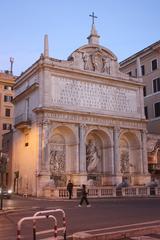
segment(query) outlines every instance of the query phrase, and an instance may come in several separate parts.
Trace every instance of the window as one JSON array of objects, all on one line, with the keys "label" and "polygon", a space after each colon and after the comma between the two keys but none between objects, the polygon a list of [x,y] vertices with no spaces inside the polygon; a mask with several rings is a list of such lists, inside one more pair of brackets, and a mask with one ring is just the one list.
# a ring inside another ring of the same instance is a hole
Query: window
[{"label": "window", "polygon": [[4,102],[12,102],[13,98],[14,97],[10,96],[4,95]]},{"label": "window", "polygon": [[5,109],[5,116],[10,117],[11,112],[10,109]]},{"label": "window", "polygon": [[4,123],[3,126],[3,130],[11,130],[12,128],[12,124]]},{"label": "window", "polygon": [[5,90],[11,90],[9,91],[13,90],[12,86],[6,85],[4,87]]},{"label": "window", "polygon": [[160,117],[160,102],[158,102],[154,104],[155,116],[156,117]]},{"label": "window", "polygon": [[141,71],[143,77],[145,74],[145,66],[143,65],[141,67]]},{"label": "window", "polygon": [[154,93],[160,91],[160,78],[157,78],[153,80],[153,91]]},{"label": "window", "polygon": [[153,59],[155,60],[152,60],[152,71],[153,71],[157,69],[157,59]]},{"label": "window", "polygon": [[143,89],[143,96],[146,96],[146,86],[144,86]]},{"label": "window", "polygon": [[144,108],[144,111],[146,119],[148,119],[148,107],[146,105]]},{"label": "window", "polygon": [[131,71],[127,73],[129,76],[132,76],[132,72]]}]

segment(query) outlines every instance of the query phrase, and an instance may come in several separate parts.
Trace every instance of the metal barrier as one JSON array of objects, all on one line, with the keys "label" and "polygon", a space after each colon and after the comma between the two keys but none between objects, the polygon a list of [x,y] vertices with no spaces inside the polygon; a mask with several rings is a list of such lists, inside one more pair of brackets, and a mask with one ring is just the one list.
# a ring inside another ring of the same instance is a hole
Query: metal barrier
[{"label": "metal barrier", "polygon": [[[54,223],[54,227],[52,231],[54,234],[54,239],[56,240],[57,238],[57,219],[52,215],[42,215],[44,216],[39,216],[25,217],[19,220],[17,224],[17,240],[21,240],[22,239],[21,232],[21,226],[24,221],[31,220],[33,221],[34,219],[34,221],[42,219],[46,219],[50,218],[53,219],[55,224]],[[36,238],[36,232],[35,230],[35,235],[33,236],[33,240],[37,239]]]},{"label": "metal barrier", "polygon": [[[63,227],[59,228],[57,227],[56,231],[58,234],[58,231],[63,231],[63,234],[64,240],[66,240],[66,218],[64,210],[60,209],[57,209],[53,210],[49,210],[39,211],[34,214],[33,217],[37,217],[39,215],[48,216],[45,214],[58,213],[56,212],[61,212],[62,214]],[[33,240],[36,240],[36,219],[34,219],[33,222],[33,238],[34,236]],[[47,233],[52,232],[50,231],[52,230],[48,230],[48,231],[45,232]],[[48,215],[51,216],[53,215]]]}]

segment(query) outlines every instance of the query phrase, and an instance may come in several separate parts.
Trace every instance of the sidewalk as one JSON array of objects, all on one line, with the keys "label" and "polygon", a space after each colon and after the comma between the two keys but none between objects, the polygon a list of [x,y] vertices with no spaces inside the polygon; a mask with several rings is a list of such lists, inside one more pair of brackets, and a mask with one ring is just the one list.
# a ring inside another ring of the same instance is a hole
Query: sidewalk
[{"label": "sidewalk", "polygon": [[38,207],[33,207],[27,206],[29,207],[4,207],[3,210],[0,210],[0,215],[7,213],[18,212],[18,211],[31,210],[38,210],[42,208]]},{"label": "sidewalk", "polygon": [[158,221],[147,222],[135,224],[125,225],[107,228],[91,230],[83,232],[80,232],[73,234],[73,240],[103,240],[112,240],[117,239],[122,240],[155,240],[160,239],[160,220],[156,220]]},{"label": "sidewalk", "polygon": [[134,237],[127,239],[130,240],[156,240],[160,239],[160,233],[158,234],[151,234],[147,236]]}]

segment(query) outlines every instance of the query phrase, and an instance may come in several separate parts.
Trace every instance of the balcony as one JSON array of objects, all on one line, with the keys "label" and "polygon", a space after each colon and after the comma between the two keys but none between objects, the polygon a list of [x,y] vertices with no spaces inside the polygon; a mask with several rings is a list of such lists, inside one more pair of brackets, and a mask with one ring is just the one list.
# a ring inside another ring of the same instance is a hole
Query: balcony
[{"label": "balcony", "polygon": [[23,130],[23,129],[30,128],[31,124],[31,114],[28,114],[24,113],[20,115],[15,118],[15,124],[14,126],[15,128]]}]

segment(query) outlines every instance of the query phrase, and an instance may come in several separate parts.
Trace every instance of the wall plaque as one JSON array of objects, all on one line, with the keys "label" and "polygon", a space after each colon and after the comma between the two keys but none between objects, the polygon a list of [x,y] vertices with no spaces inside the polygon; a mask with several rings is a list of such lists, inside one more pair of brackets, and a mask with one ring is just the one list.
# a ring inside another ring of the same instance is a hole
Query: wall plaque
[{"label": "wall plaque", "polygon": [[102,84],[87,82],[59,77],[52,77],[52,103],[57,106],[70,106],[78,111],[78,106],[82,111],[82,108],[87,109],[91,112],[93,109],[94,113],[96,109],[104,112],[108,111],[112,112],[127,113],[138,113],[137,106],[137,94],[136,90],[131,89],[127,88],[113,86]]}]

